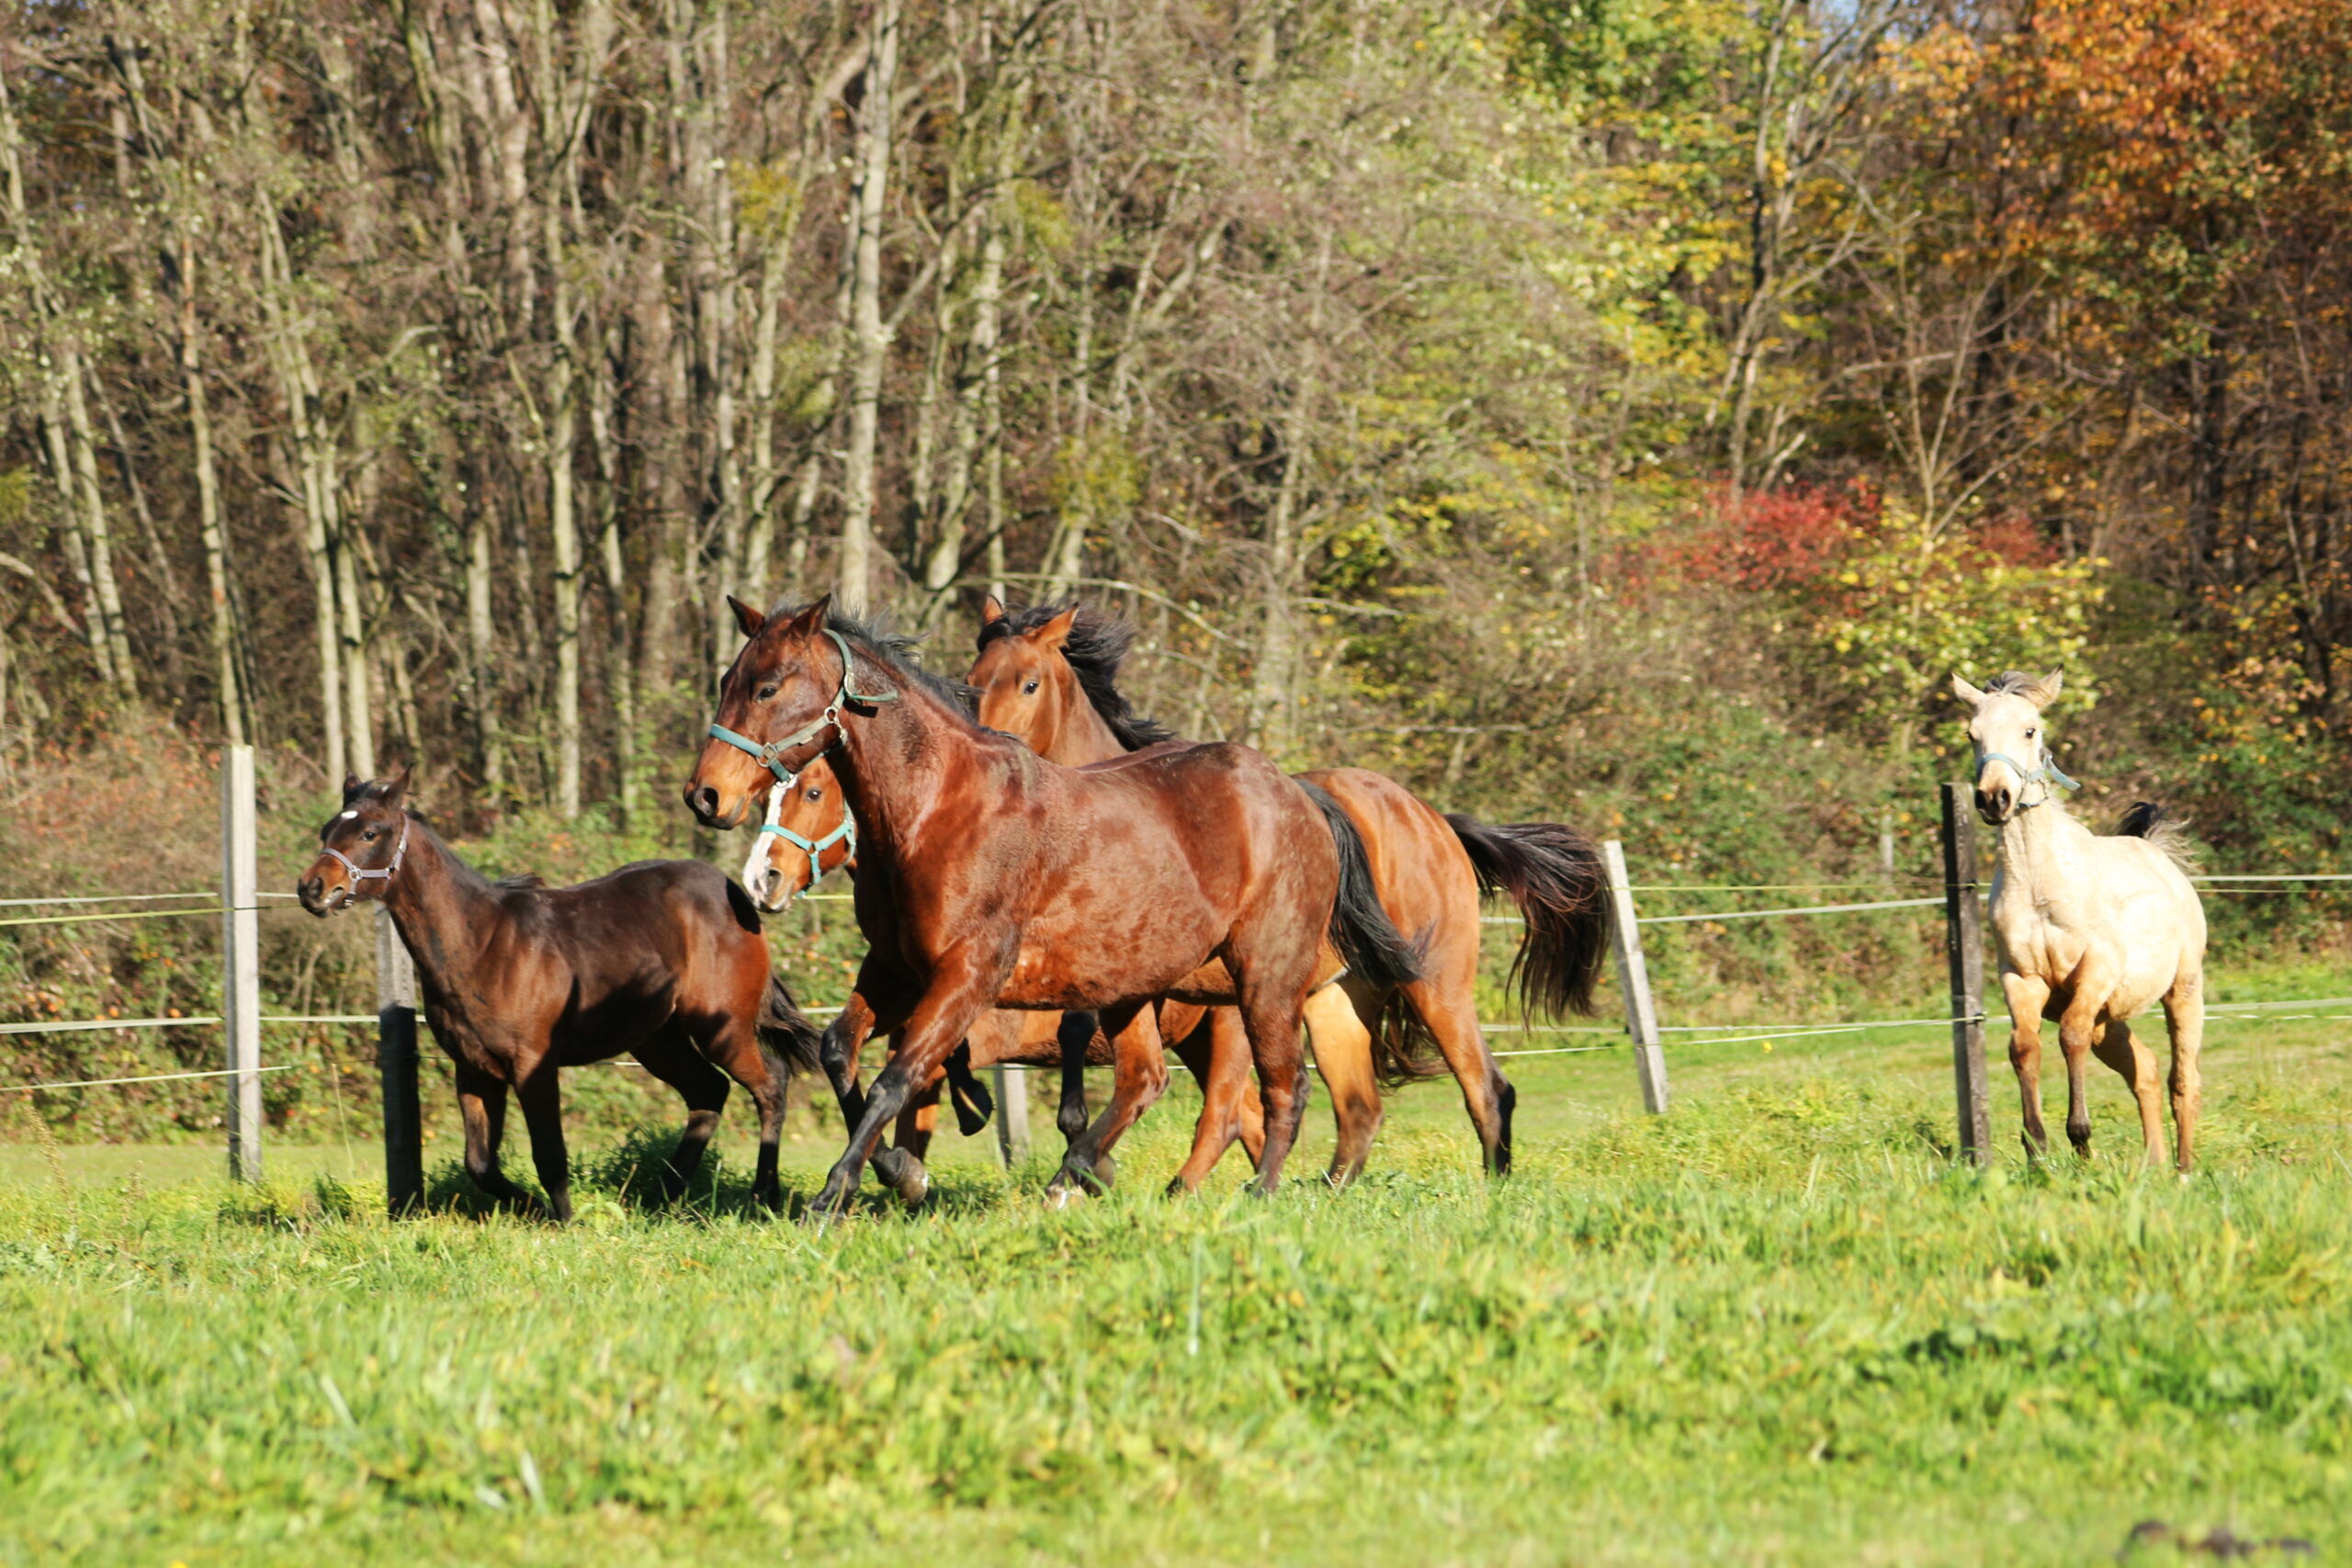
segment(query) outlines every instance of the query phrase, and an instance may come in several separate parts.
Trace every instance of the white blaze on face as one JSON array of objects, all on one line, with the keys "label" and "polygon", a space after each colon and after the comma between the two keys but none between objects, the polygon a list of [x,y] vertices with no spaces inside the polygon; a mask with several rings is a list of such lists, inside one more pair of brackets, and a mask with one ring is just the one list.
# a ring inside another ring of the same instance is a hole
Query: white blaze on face
[{"label": "white blaze on face", "polygon": [[349,820],[356,819],[358,815],[356,810],[346,810],[339,814],[338,820]]},{"label": "white blaze on face", "polygon": [[[776,839],[775,835],[763,831],[757,834],[741,874],[741,884],[762,908],[768,908],[767,889],[772,873],[772,852]],[[790,785],[779,782],[770,790],[764,819],[765,826],[778,825]]]}]

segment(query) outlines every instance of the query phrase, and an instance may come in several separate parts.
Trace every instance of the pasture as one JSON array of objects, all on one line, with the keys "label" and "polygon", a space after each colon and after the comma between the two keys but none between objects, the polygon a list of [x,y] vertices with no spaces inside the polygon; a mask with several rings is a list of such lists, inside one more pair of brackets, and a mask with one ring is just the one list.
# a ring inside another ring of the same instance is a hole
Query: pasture
[{"label": "pasture", "polygon": [[[1235,1156],[1196,1200],[1162,1199],[1197,1099],[1181,1083],[1122,1149],[1118,1192],[1059,1213],[1040,1204],[1046,1156],[1008,1181],[979,1140],[943,1139],[933,1208],[904,1217],[866,1189],[853,1220],[820,1235],[751,1209],[745,1109],[729,1107],[719,1167],[684,1211],[646,1211],[615,1194],[670,1134],[580,1148],[579,1223],[566,1230],[451,1208],[399,1224],[379,1218],[368,1149],[272,1147],[273,1181],[256,1191],[217,1181],[215,1151],[0,1147],[0,1562],[61,1563],[725,1562],[2078,1563],[2115,1560],[2138,1522],[2313,1544],[2273,1560],[2352,1562],[2352,1261],[2346,1244],[2352,1021],[2217,1025],[2208,1043],[2207,1145],[2193,1179],[2142,1172],[2129,1097],[2110,1076],[2094,1081],[2095,1161],[2022,1162],[2014,1086],[1996,1069],[1994,1169],[1952,1168],[1944,1032],[1674,1048],[1675,1112],[1643,1117],[1623,1051],[1521,1059],[1520,1173],[1490,1183],[1450,1083],[1398,1094],[1366,1179],[1342,1193],[1300,1179],[1268,1202],[1242,1197]],[[2223,981],[2226,999],[2340,992],[2319,969]],[[836,1145],[830,1132],[786,1143],[787,1186],[805,1199]],[[1319,1168],[1331,1124],[1318,1089],[1299,1160]],[[436,1145],[445,1202],[464,1185]]]}]

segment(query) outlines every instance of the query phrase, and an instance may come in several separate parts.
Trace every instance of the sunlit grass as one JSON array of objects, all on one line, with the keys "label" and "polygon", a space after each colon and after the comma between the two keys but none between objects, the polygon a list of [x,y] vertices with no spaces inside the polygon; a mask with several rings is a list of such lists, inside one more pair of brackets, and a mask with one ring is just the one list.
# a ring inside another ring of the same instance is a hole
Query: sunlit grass
[{"label": "sunlit grass", "polygon": [[[2139,1170],[2124,1092],[2094,1068],[2098,1160],[2030,1168],[2015,1156],[2015,1090],[1996,1071],[1995,1169],[1951,1167],[1949,1071],[1934,1030],[1862,1040],[1675,1048],[1675,1114],[1643,1118],[1622,1053],[1521,1059],[1521,1175],[1486,1182],[1448,1087],[1398,1096],[1368,1180],[1339,1194],[1310,1179],[1329,1142],[1319,1096],[1293,1187],[1272,1203],[1240,1199],[1234,1163],[1201,1201],[1159,1198],[1189,1121],[1181,1088],[1124,1149],[1118,1193],[1064,1213],[1037,1201],[1042,1166],[1005,1177],[981,1140],[942,1140],[934,1209],[906,1218],[873,1197],[856,1220],[822,1235],[747,1211],[741,1145],[691,1207],[650,1213],[618,1190],[651,1138],[584,1149],[582,1221],[568,1231],[449,1212],[395,1224],[376,1217],[380,1190],[330,1157],[245,1193],[139,1160],[61,1186],[85,1151],[14,1151],[0,1189],[0,1562],[768,1562],[918,1554],[1001,1562],[2082,1562],[2110,1560],[2137,1520],[2313,1540],[2323,1561],[2345,1561],[2352,1468],[2351,1175],[2344,1162],[2352,1026],[2322,1021],[2220,1035],[2209,1057],[2209,1159],[2190,1182]],[[792,1148],[799,1191],[832,1147],[814,1137]]]}]

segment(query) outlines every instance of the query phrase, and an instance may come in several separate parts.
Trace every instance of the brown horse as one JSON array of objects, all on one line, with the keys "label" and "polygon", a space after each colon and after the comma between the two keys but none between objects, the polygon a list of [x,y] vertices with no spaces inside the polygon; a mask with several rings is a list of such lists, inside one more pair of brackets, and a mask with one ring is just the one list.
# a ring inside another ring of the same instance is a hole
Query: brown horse
[{"label": "brown horse", "polygon": [[[1362,837],[1381,905],[1396,928],[1417,935],[1422,976],[1394,986],[1357,972],[1343,982],[1347,1004],[1310,1013],[1317,1065],[1331,1090],[1339,1129],[1330,1174],[1339,1182],[1359,1173],[1384,1113],[1376,1078],[1395,1081],[1441,1071],[1419,1054],[1431,1041],[1457,1078],[1491,1172],[1509,1170],[1514,1092],[1483,1039],[1475,1007],[1482,894],[1509,891],[1526,922],[1512,976],[1528,1010],[1587,1011],[1609,937],[1605,881],[1594,845],[1571,829],[1552,822],[1488,826],[1465,816],[1442,816],[1389,779],[1363,769],[1338,768],[1298,775],[1333,798]],[[980,722],[1027,740],[1050,760],[1077,767],[1169,740],[1167,729],[1136,716],[1115,681],[1135,632],[1130,625],[1072,606],[1037,605],[1010,614],[989,598],[968,682],[978,689]],[[1203,1081],[1206,1103],[1190,1171],[1206,1172],[1248,1118],[1247,1084],[1232,1060],[1223,1059]]]},{"label": "brown horse", "polygon": [[[721,829],[741,823],[767,787],[828,753],[862,838],[854,908],[869,944],[849,1006],[901,1043],[876,1079],[848,1145],[815,1203],[820,1215],[844,1207],[885,1128],[991,1006],[1098,1013],[1114,1039],[1158,997],[1238,1005],[1259,1079],[1267,1129],[1258,1184],[1274,1190],[1304,1104],[1299,1021],[1327,931],[1356,968],[1409,977],[1413,955],[1368,896],[1342,885],[1342,845],[1315,801],[1259,752],[1227,743],[1148,751],[1091,770],[1063,769],[972,721],[965,692],[922,671],[821,600],[800,613],[771,615],[734,604],[748,641],[724,676],[717,720],[684,795],[698,818]],[[1115,1099],[1128,1120],[1165,1085],[1164,1066],[1122,1052]],[[1124,1122],[1109,1115],[1075,1139],[1060,1179],[1083,1181]]]},{"label": "brown horse", "polygon": [[720,871],[698,862],[641,862],[575,887],[546,888],[535,877],[487,883],[402,805],[407,773],[389,781],[345,780],[344,808],[320,829],[320,853],[296,889],[304,908],[323,918],[371,898],[384,902],[417,965],[426,1021],[456,1067],[469,1176],[492,1199],[534,1211],[539,1204],[502,1173],[498,1158],[507,1093],[514,1090],[530,1133],[534,1162],[555,1219],[571,1217],[558,1069],[628,1054],[685,1100],[689,1120],[662,1176],[665,1199],[682,1194],[700,1162],[734,1079],[754,1097],[762,1120],[755,1195],[771,1208],[780,1206],[777,1158],[787,1066],[814,1067],[818,1033],[772,972],[757,911]]},{"label": "brown horse", "polygon": [[[770,790],[764,821],[745,861],[741,880],[763,912],[780,912],[836,868],[854,876],[855,828],[831,767],[821,757],[802,769],[790,785],[779,783]],[[1067,1049],[1082,1049],[1087,1066],[1114,1066],[1115,1053],[1091,1016],[999,1009],[981,1015],[967,1038],[969,1069],[997,1066],[1058,1066],[1067,1059]],[[899,1116],[891,1150],[877,1150],[874,1161],[877,1175],[910,1202],[920,1202],[930,1188],[922,1163],[936,1125],[943,1079],[920,1087]],[[1206,1081],[1213,1057],[1212,1033],[1203,1021],[1211,1018],[1232,1031],[1227,1048],[1246,1064],[1248,1047],[1234,1010],[1166,1001],[1158,1009],[1158,1027],[1196,1079]],[[864,1037],[853,1021],[847,1031],[829,1033],[826,1059],[852,1131],[862,1101],[854,1055]],[[1262,1116],[1255,1089],[1245,1080],[1242,1140],[1254,1165],[1262,1144]],[[955,1094],[959,1122],[967,1136],[980,1129],[972,1108],[978,1081]],[[1320,989],[1309,998],[1310,1035],[1324,992]],[[1063,1028],[1072,1031],[1069,1046],[1063,1044]],[[1108,1177],[1098,1160],[1097,1177]]]}]

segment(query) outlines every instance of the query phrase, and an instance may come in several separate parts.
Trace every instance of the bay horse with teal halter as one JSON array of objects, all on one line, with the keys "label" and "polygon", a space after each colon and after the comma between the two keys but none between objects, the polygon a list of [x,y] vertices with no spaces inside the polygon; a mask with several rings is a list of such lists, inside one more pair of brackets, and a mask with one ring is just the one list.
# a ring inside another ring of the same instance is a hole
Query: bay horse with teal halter
[{"label": "bay horse with teal halter", "polygon": [[[1373,900],[1347,896],[1338,832],[1313,798],[1259,752],[1229,743],[1154,750],[1092,770],[1064,769],[973,721],[964,692],[906,663],[821,600],[797,614],[766,615],[734,602],[747,641],[725,674],[711,736],[684,792],[689,809],[712,828],[740,826],[772,785],[828,755],[861,834],[856,916],[869,943],[850,1001],[901,1043],[865,1100],[858,1125],[814,1204],[820,1216],[844,1208],[884,1131],[919,1085],[928,1083],[989,1007],[1097,1013],[1114,1037],[1159,997],[1238,1006],[1265,1108],[1266,1137],[1257,1185],[1275,1189],[1304,1106],[1300,1018],[1328,933],[1359,972],[1410,977],[1414,956]],[[1101,1152],[1089,1134],[1064,1162],[1065,1181],[1086,1180]],[[1160,1086],[1130,1079],[1123,1058],[1119,1098],[1146,1100]]]},{"label": "bay horse with teal halter", "polygon": [[2037,679],[2010,671],[1979,689],[1954,673],[1951,688],[1972,710],[1967,731],[1974,751],[1974,796],[1979,815],[2000,830],[1989,909],[2012,1033],[2010,1057],[2019,1083],[2027,1152],[2038,1157],[2047,1147],[2039,1091],[2042,1022],[2056,1021],[2069,1083],[2068,1137],[2080,1156],[2090,1153],[2085,1063],[2094,1054],[2127,1081],[2137,1103],[2146,1156],[2152,1165],[2164,1159],[2160,1080],[2154,1054],[2133,1035],[2129,1020],[2161,999],[2171,1040],[2169,1088],[2178,1170],[2189,1170],[2201,1100],[2199,1059],[2203,1024],[2203,976],[2207,928],[2200,900],[2186,872],[2183,828],[2153,804],[2134,806],[2115,836],[2098,835],[2070,815],[2056,791],[2077,786],[2055,766],[2042,713],[2063,688],[2060,671]]}]

